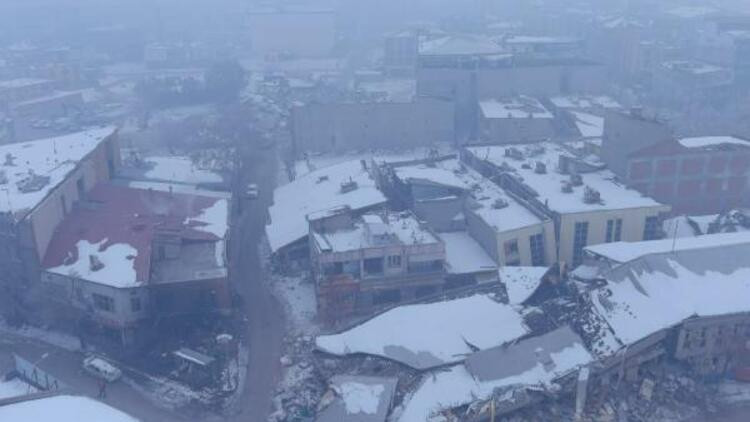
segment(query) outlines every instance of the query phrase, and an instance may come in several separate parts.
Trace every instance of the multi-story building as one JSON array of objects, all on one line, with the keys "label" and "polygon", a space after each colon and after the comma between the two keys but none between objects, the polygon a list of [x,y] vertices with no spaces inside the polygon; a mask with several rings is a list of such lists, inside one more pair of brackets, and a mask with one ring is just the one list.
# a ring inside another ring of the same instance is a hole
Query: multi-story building
[{"label": "multi-story building", "polygon": [[626,180],[632,187],[665,203],[671,204],[675,211],[701,213],[719,212],[750,205],[750,140],[729,136],[708,136],[670,140],[632,153],[625,160],[628,166]]},{"label": "multi-story building", "polygon": [[442,291],[445,280],[445,247],[435,233],[420,224],[414,216],[407,212],[399,213],[367,214],[355,219],[348,210],[337,209],[308,215],[310,230],[309,236],[312,270],[315,281],[319,310],[332,320],[356,314],[366,313],[378,308],[435,294]]},{"label": "multi-story building", "polygon": [[451,101],[438,97],[416,96],[414,79],[395,79],[367,80],[362,77],[350,99],[339,101],[314,101],[292,107],[292,132],[295,151],[338,152],[376,148],[380,149],[417,147],[438,143],[452,143],[455,137],[454,122],[454,106]]},{"label": "multi-story building", "polygon": [[529,142],[537,142],[553,138],[558,132],[558,126],[554,115],[540,102],[533,98],[525,96],[518,96],[504,99],[488,99],[480,101],[479,105],[480,113],[480,139],[484,142],[498,144]]},{"label": "multi-story building", "polygon": [[480,99],[505,97],[521,94],[541,97],[577,93],[598,93],[604,90],[606,76],[601,65],[583,58],[545,58],[527,54],[515,55],[506,51],[503,47],[489,39],[459,38],[436,39],[421,45],[417,69],[417,90],[420,95],[428,95],[453,100],[456,106],[456,129],[459,138],[476,138],[476,126],[479,114],[478,106]]},{"label": "multi-story building", "polygon": [[498,266],[540,266],[551,265],[556,259],[556,246],[554,225],[551,218],[530,208],[495,184],[455,158],[403,164],[385,164],[383,171],[385,177],[384,190],[396,201],[414,210],[417,216],[439,231],[451,232],[465,230],[482,248]]},{"label": "multi-story building", "polygon": [[670,204],[677,213],[716,213],[750,205],[750,141],[736,136],[707,136],[676,139],[665,124],[656,120],[646,118],[639,114],[609,113],[605,122],[605,134],[602,145],[602,157],[619,178],[633,188],[663,203]]},{"label": "multi-story building", "polygon": [[90,191],[83,202],[68,212],[51,239],[43,260],[42,283],[58,318],[89,323],[94,332],[104,334],[117,343],[127,346],[138,345],[147,339],[146,322],[160,318],[216,312],[228,312],[231,306],[226,265],[226,241],[228,229],[228,200],[221,196],[203,196],[151,189],[136,189],[109,183],[101,183]]},{"label": "multi-story building", "polygon": [[[8,299],[18,312],[25,299],[32,299],[39,278],[40,264],[47,251],[53,235],[68,214],[81,204],[96,184],[111,179],[120,164],[120,160],[116,128],[108,127],[47,139],[0,146],[0,188],[2,199],[0,203],[0,248],[3,252],[0,256],[0,283],[5,293],[1,296]],[[40,314],[37,309],[32,315]]]},{"label": "multi-story building", "polygon": [[462,150],[463,161],[487,177],[498,182],[509,194],[523,202],[531,209],[550,218],[554,223],[556,252],[555,259],[565,264],[575,266],[581,263],[585,246],[622,240],[637,241],[658,238],[661,234],[660,219],[671,208],[618,183],[615,174],[606,169],[606,165],[593,156],[578,157],[574,151],[560,144],[546,142],[532,145],[498,146],[470,146]]},{"label": "multi-story building", "polygon": [[394,75],[413,75],[416,69],[417,60],[419,48],[419,39],[417,31],[406,30],[393,33],[386,35],[384,46],[384,52],[383,65],[388,73]]}]

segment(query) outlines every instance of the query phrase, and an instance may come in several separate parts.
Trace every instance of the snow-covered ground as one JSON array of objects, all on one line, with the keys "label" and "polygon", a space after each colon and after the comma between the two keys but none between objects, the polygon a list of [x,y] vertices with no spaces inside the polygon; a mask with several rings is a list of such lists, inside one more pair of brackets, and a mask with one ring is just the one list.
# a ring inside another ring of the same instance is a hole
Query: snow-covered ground
[{"label": "snow-covered ground", "polygon": [[79,351],[81,347],[80,341],[77,337],[64,333],[48,330],[46,330],[31,326],[25,326],[17,329],[9,326],[0,318],[0,334],[9,334],[34,339],[70,351]]},{"label": "snow-covered ground", "polygon": [[0,400],[5,399],[21,396],[37,392],[38,390],[34,387],[29,384],[18,378],[14,378],[9,380],[4,380],[0,379]]}]

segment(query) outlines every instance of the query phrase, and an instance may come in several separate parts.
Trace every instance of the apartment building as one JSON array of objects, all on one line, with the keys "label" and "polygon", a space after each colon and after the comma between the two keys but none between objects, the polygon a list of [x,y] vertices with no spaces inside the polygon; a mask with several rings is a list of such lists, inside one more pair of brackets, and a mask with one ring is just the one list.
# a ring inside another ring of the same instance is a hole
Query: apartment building
[{"label": "apartment building", "polygon": [[558,132],[558,126],[554,114],[535,98],[521,95],[521,96],[497,99],[487,99],[479,102],[480,118],[479,122],[480,132],[480,139],[484,142],[498,144],[517,143],[522,142],[526,143],[537,142],[555,137]]},{"label": "apartment building", "polygon": [[498,266],[540,266],[551,265],[556,259],[556,245],[554,225],[552,219],[527,206],[520,200],[510,195],[494,183],[454,157],[445,159],[403,164],[386,164],[383,168],[385,191],[390,197],[414,210],[417,216],[439,231],[449,232],[466,231]]},{"label": "apartment building", "polygon": [[0,190],[3,196],[0,205],[0,265],[4,269],[0,275],[0,284],[5,292],[1,297],[10,299],[17,312],[25,299],[31,300],[36,292],[35,287],[39,277],[40,265],[55,232],[69,213],[76,209],[98,183],[109,180],[120,165],[120,160],[116,128],[108,127],[52,138],[0,146],[0,156],[2,160],[0,167]]},{"label": "apartment building", "polygon": [[525,203],[527,207],[550,218],[554,223],[556,252],[555,259],[569,266],[577,266],[583,261],[585,246],[622,240],[633,241],[656,239],[661,235],[660,218],[670,211],[669,207],[624,186],[617,181],[614,174],[595,156],[578,156],[573,149],[560,144],[546,142],[532,145],[496,146],[472,146],[462,149],[462,160],[485,176],[498,182],[508,194]]},{"label": "apartment building", "polygon": [[420,224],[414,216],[408,212],[396,213],[367,214],[355,218],[348,210],[336,209],[308,215],[310,234],[311,268],[315,281],[319,309],[326,318],[333,320],[357,314],[365,314],[379,308],[435,294],[442,291],[445,280],[445,247],[435,233]]},{"label": "apartment building", "polygon": [[710,136],[675,138],[664,123],[637,115],[617,113],[609,113],[605,123],[605,136],[602,146],[602,155],[607,164],[628,185],[646,195],[653,197],[658,201],[672,206],[676,213],[716,213],[750,205],[750,141],[736,136]]}]

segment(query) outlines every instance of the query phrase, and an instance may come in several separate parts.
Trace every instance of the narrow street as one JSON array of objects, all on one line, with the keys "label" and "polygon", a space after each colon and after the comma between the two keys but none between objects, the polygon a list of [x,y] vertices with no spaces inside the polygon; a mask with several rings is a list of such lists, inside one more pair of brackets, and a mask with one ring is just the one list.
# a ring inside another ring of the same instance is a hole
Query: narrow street
[{"label": "narrow street", "polygon": [[[13,352],[32,362],[37,362],[45,369],[65,383],[73,392],[95,398],[98,392],[97,385],[97,380],[83,371],[82,365],[83,354],[59,348],[31,339],[4,334],[0,342],[0,370],[10,370],[13,366]],[[150,402],[140,393],[124,382],[120,381],[107,386],[107,397],[104,402],[114,407],[122,410],[145,422],[181,422],[191,420],[179,416],[160,407]]]},{"label": "narrow street", "polygon": [[259,255],[259,246],[263,236],[266,218],[266,211],[272,200],[272,193],[275,186],[276,162],[275,151],[271,151],[259,151],[255,157],[247,155],[243,157],[241,186],[245,186],[249,183],[255,183],[259,186],[260,194],[259,199],[244,201],[245,210],[239,218],[232,242],[232,261],[235,287],[242,298],[247,321],[247,336],[249,347],[249,362],[244,392],[241,399],[239,413],[232,415],[232,420],[247,422],[265,422],[271,410],[273,391],[280,379],[281,371],[280,360],[285,329],[285,321],[283,309],[263,281],[264,274]]}]

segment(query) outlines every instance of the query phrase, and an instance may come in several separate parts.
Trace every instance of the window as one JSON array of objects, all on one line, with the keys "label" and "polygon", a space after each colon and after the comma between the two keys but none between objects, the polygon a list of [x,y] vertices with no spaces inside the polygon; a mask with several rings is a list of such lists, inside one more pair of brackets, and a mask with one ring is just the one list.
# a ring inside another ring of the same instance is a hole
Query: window
[{"label": "window", "polygon": [[659,238],[659,221],[658,217],[653,216],[651,217],[647,217],[645,221],[645,225],[644,229],[643,240],[654,240]]},{"label": "window", "polygon": [[60,197],[62,213],[63,216],[67,216],[68,211],[67,206],[65,195],[61,195]]},{"label": "window", "polygon": [[110,312],[114,312],[115,308],[114,306],[114,302],[113,298],[106,296],[98,294],[92,294],[93,302],[96,309],[105,311]]},{"label": "window", "polygon": [[587,245],[588,229],[588,222],[579,222],[575,224],[573,244],[573,266],[581,264],[583,257],[583,248]]},{"label": "window", "polygon": [[630,169],[630,178],[634,180],[644,179],[650,177],[652,173],[652,169],[651,162],[645,161],[640,162],[635,162],[631,164]]},{"label": "window", "polygon": [[442,270],[442,261],[438,260],[432,261],[410,261],[408,265],[408,271],[411,273],[423,273],[434,272]]},{"label": "window", "polygon": [[619,242],[621,240],[622,228],[622,219],[611,219],[607,221],[606,236],[605,243],[615,242]]},{"label": "window", "polygon": [[676,160],[662,160],[657,162],[657,172],[658,176],[672,176],[676,174],[677,168],[677,164]]},{"label": "window", "polygon": [[393,289],[391,290],[386,290],[380,291],[375,293],[373,297],[373,305],[379,305],[397,303],[401,301],[401,291],[397,289]]},{"label": "window", "polygon": [[541,233],[530,236],[529,241],[531,254],[532,264],[534,266],[544,266],[545,262],[544,239],[543,234]]},{"label": "window", "polygon": [[130,300],[131,307],[131,311],[133,312],[137,312],[141,311],[142,307],[140,298],[136,297],[132,297]]},{"label": "window", "polygon": [[504,244],[504,249],[506,257],[512,257],[517,256],[519,252],[517,239],[512,239],[514,240],[506,241]]},{"label": "window", "polygon": [[384,258],[369,258],[364,260],[363,268],[365,273],[365,275],[374,276],[382,275],[384,270]]},{"label": "window", "polygon": [[398,255],[387,256],[387,263],[389,268],[400,268],[401,266],[401,257],[402,256]]},{"label": "window", "polygon": [[82,177],[77,180],[76,185],[77,188],[78,198],[80,200],[84,199],[85,195],[85,183],[83,178]]}]

